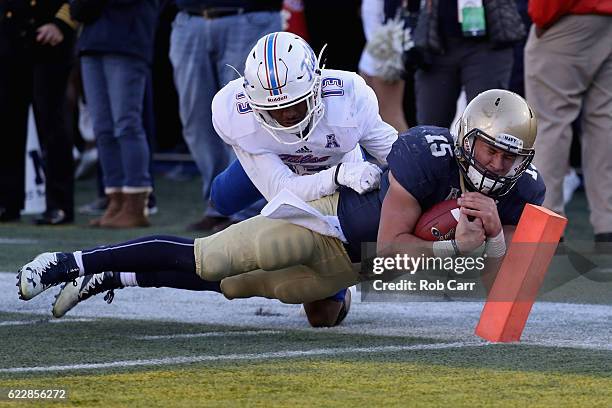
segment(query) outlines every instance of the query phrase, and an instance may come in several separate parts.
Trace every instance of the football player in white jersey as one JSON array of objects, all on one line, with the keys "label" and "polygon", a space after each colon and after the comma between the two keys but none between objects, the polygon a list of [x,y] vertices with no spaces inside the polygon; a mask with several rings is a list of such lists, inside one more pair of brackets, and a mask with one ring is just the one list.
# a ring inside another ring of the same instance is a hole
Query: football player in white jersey
[{"label": "football player in white jersey", "polygon": [[[221,138],[232,146],[249,178],[268,201],[283,189],[288,189],[304,200],[308,201],[332,194],[341,184],[362,194],[378,187],[381,171],[377,166],[364,161],[360,145],[384,165],[392,144],[397,138],[397,132],[380,118],[375,94],[358,75],[349,72],[321,69],[312,49],[298,36],[288,33],[274,33],[261,38],[247,58],[244,77],[231,82],[216,95],[212,104],[214,125]],[[145,287],[162,286],[196,290],[218,290],[218,283],[202,281],[198,276],[111,272],[80,280],[78,287],[66,285],[54,305],[54,314],[59,317],[79,302],[101,292],[134,284]],[[342,291],[335,296],[304,305],[311,325],[328,326],[341,321],[349,307]],[[233,190],[234,201],[241,202],[235,195],[249,189],[231,184],[225,187]],[[250,203],[242,202],[245,207]]]},{"label": "football player in white jersey", "polygon": [[321,69],[318,59],[308,44],[297,35],[285,32],[270,33],[260,39],[247,58],[243,77],[230,82],[213,99],[212,107],[214,127],[221,138],[233,148],[246,174],[267,201],[285,188],[307,202],[335,193],[339,185],[344,185],[360,193],[364,193],[378,187],[381,171],[377,166],[364,161],[360,145],[380,163],[386,165],[386,157],[397,137],[397,131],[381,119],[375,94],[356,73],[344,71]]}]

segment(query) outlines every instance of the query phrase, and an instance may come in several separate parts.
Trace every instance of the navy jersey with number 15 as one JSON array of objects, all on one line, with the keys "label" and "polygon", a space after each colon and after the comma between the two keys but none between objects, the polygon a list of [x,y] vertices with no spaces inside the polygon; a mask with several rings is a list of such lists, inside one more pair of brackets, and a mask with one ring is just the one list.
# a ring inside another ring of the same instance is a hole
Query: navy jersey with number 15
[{"label": "navy jersey with number 15", "polygon": [[[396,181],[418,201],[423,212],[440,202],[460,196],[460,171],[454,155],[454,140],[448,129],[431,126],[418,126],[410,129],[399,137],[394,144],[387,158],[389,168],[382,176],[381,189],[361,196],[351,189],[343,188],[340,192],[340,199],[338,207],[338,216],[344,233],[349,243],[348,247],[352,260],[357,262],[362,242],[375,242],[377,238],[382,202],[389,186],[388,172],[391,171]],[[539,205],[543,202],[545,191],[544,182],[534,166],[529,166],[528,170],[521,176],[514,187],[508,193],[497,200],[497,208],[502,225],[517,225],[525,204],[530,203]]]}]

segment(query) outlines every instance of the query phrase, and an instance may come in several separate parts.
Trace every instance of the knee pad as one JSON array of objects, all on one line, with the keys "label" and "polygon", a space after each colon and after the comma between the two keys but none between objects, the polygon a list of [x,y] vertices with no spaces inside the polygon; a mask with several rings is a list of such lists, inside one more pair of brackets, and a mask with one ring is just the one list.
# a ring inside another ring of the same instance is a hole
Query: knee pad
[{"label": "knee pad", "polygon": [[255,252],[257,264],[260,269],[271,271],[299,265],[307,263],[312,257],[315,251],[315,242],[312,232],[304,228],[287,223],[283,223],[274,228],[263,231],[257,235],[255,243]]},{"label": "knee pad", "polygon": [[196,240],[196,260],[199,266],[198,272],[204,280],[220,280],[227,277],[254,270],[261,269],[257,264],[255,245],[256,235],[247,223],[251,220],[235,224],[222,231],[208,237]]},{"label": "knee pad", "polygon": [[210,281],[218,281],[226,277],[225,272],[229,270],[229,263],[227,257],[220,252],[208,251],[209,250],[202,252],[200,263],[200,269],[199,273],[202,279]]}]

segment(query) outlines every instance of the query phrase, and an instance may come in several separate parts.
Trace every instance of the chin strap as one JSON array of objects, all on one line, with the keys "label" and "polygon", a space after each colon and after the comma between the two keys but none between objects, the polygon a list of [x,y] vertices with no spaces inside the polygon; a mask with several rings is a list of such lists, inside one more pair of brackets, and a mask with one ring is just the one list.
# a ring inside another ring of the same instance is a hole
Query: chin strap
[{"label": "chin strap", "polygon": [[460,171],[460,186],[461,192],[462,194],[466,192],[467,190],[465,186],[465,182],[464,177]]},{"label": "chin strap", "polygon": [[318,55],[317,60],[317,70],[322,71],[325,67],[325,62],[322,63],[324,64],[321,64],[321,60],[324,52],[326,49],[328,45],[326,42],[321,49]]}]

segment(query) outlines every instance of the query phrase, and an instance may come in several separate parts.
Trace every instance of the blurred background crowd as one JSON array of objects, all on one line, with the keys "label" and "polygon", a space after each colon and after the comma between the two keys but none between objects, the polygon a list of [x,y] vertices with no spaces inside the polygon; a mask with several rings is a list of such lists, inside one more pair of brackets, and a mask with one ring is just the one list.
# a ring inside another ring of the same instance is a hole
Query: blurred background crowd
[{"label": "blurred background crowd", "polygon": [[[189,171],[192,162],[202,178],[202,219],[190,221],[189,230],[217,231],[254,214],[252,209],[225,218],[209,203],[212,181],[234,158],[230,147],[224,144],[212,127],[210,104],[216,92],[239,74],[247,54],[262,35],[283,29],[303,36],[317,53],[326,44],[324,67],[358,72],[377,93],[382,118],[401,132],[415,125],[432,125],[452,128],[458,109],[479,93],[492,88],[509,89],[527,98],[539,120],[535,162],[547,185],[545,206],[561,214],[575,189],[585,186],[596,241],[612,242],[612,0],[66,0],[0,0],[0,139],[0,222],[18,222],[25,202],[25,165],[29,115],[33,117],[42,155],[28,151],[40,178],[44,178],[46,210],[35,219],[37,225],[59,225],[74,222],[75,211],[95,216],[89,224],[105,228],[147,227],[157,208],[153,176],[159,164],[177,177]],[[74,179],[97,173],[98,199],[75,210]]]}]

